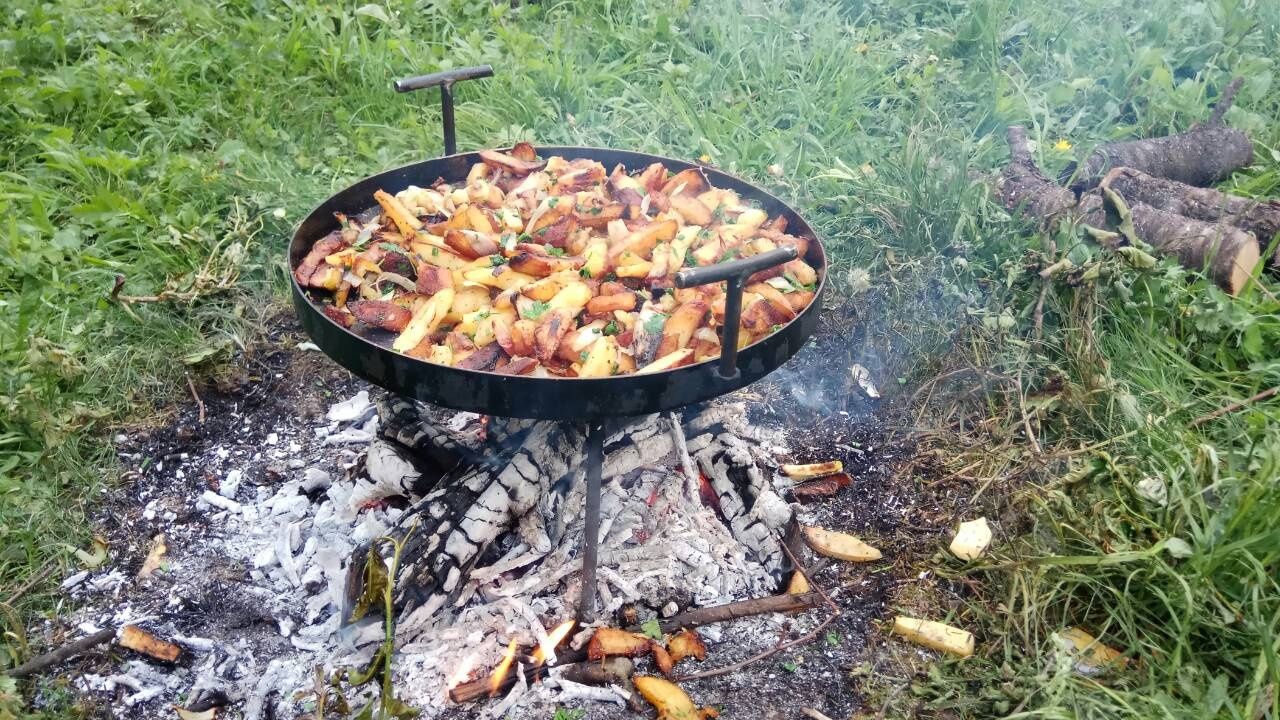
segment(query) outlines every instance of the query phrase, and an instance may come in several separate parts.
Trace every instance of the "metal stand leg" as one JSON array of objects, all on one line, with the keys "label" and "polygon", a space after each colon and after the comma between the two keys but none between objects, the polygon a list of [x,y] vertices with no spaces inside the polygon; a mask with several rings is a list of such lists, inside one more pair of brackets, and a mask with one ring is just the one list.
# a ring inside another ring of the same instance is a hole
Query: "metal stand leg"
[{"label": "metal stand leg", "polygon": [[586,487],[585,534],[582,559],[581,588],[581,596],[578,614],[578,623],[587,623],[593,619],[595,609],[597,556],[599,539],[604,430],[602,423],[588,423],[586,442]]}]

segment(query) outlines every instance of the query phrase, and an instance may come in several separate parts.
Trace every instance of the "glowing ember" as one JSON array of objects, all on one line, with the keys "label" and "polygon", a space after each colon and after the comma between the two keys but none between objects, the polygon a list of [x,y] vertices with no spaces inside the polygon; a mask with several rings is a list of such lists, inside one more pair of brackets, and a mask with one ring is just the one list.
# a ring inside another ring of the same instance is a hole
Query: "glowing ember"
[{"label": "glowing ember", "polygon": [[533,656],[536,663],[543,664],[549,661],[554,661],[555,655],[555,649],[575,626],[575,621],[569,620],[558,626],[549,633],[545,641],[534,651]]},{"label": "glowing ember", "polygon": [[472,670],[476,666],[477,653],[473,652],[465,656],[455,672],[449,678],[447,682],[447,689],[451,689],[455,687],[468,679]]},{"label": "glowing ember", "polygon": [[505,678],[509,672],[514,660],[517,644],[514,637],[510,642],[502,660],[493,673],[490,678],[490,697],[496,696],[500,689]]},{"label": "glowing ember", "polygon": [[712,509],[718,514],[722,514],[719,497],[712,485],[709,478],[704,474],[699,473],[699,493],[701,501],[704,506]]}]

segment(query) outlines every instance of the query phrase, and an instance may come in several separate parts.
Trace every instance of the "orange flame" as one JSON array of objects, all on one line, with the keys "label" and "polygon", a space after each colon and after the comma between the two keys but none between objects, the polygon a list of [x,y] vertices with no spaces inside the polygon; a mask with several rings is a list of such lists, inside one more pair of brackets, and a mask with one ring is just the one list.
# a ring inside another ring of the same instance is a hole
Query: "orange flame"
[{"label": "orange flame", "polygon": [[517,644],[513,637],[510,642],[502,660],[490,677],[490,697],[496,696],[501,688],[503,681],[509,672],[514,660]]},{"label": "orange flame", "polygon": [[575,625],[575,621],[569,620],[558,626],[549,633],[545,641],[534,651],[533,656],[536,663],[540,665],[555,657],[555,649],[566,636],[571,632]]}]

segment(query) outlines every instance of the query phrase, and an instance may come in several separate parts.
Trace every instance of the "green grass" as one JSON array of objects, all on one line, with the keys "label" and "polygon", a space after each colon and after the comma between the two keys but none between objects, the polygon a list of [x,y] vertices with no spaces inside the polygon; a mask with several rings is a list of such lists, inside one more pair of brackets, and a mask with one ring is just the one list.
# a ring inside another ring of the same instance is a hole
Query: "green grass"
[{"label": "green grass", "polygon": [[[441,152],[435,97],[395,96],[391,79],[447,67],[491,62],[497,77],[458,86],[461,147],[501,146],[521,137],[544,143],[608,145],[711,160],[792,198],[827,237],[844,293],[862,272],[895,302],[885,367],[916,382],[968,362],[1020,378],[1030,398],[997,391],[982,409],[1000,419],[981,430],[1012,449],[1014,482],[995,477],[999,504],[1024,522],[1027,532],[1003,542],[990,567],[960,570],[982,587],[959,618],[979,628],[982,651],[972,660],[942,665],[913,684],[913,709],[947,708],[975,718],[1015,711],[1039,717],[1260,717],[1266,687],[1280,687],[1280,542],[1275,401],[1191,429],[1193,418],[1280,382],[1280,304],[1257,288],[1235,301],[1174,268],[1133,269],[1073,237],[1057,237],[1057,248],[1102,273],[1095,281],[1056,277],[1046,293],[1043,338],[1031,331],[1043,245],[988,201],[986,187],[969,176],[1002,163],[1004,125],[1026,123],[1051,172],[1101,140],[1178,131],[1203,118],[1215,93],[1236,73],[1248,79],[1228,121],[1254,137],[1259,161],[1226,185],[1257,196],[1280,193],[1280,93],[1273,90],[1280,4],[1260,0],[1172,1],[868,0],[864,2],[546,2],[517,7],[486,2],[392,2],[360,8],[310,2],[14,1],[0,19],[0,347],[0,603],[48,563],[71,568],[65,546],[89,542],[81,517],[114,467],[105,438],[122,418],[144,418],[185,391],[184,373],[206,374],[256,335],[266,306],[281,295],[281,253],[292,223],[328,193],[365,174]],[[1085,625],[1136,660],[1120,677],[1084,680],[1054,663],[1048,636],[1065,624]],[[23,621],[53,608],[45,581],[4,613],[18,655]],[[125,294],[191,290],[191,300],[123,307],[106,299],[116,274],[127,275]],[[1134,493],[1147,476],[1164,479],[1169,504],[1153,506]],[[1191,545],[1190,558],[1150,550],[1173,536]],[[213,276],[236,275],[226,287],[195,281],[205,263]],[[1027,452],[1026,425],[1032,425],[1043,453]]]}]

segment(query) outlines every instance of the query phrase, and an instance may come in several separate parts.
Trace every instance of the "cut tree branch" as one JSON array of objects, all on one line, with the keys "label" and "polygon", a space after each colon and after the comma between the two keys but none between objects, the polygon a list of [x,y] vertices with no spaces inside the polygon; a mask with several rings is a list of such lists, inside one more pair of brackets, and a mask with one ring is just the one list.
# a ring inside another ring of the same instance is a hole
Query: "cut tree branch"
[{"label": "cut tree branch", "polygon": [[61,663],[112,639],[116,634],[116,628],[106,628],[47,653],[34,658],[26,663],[6,672],[10,677],[19,678],[24,678]]}]

